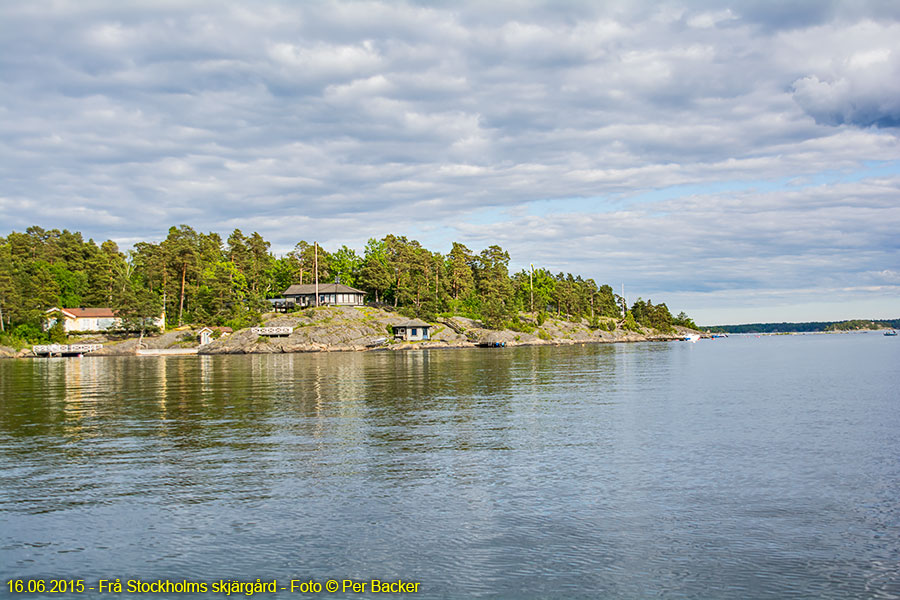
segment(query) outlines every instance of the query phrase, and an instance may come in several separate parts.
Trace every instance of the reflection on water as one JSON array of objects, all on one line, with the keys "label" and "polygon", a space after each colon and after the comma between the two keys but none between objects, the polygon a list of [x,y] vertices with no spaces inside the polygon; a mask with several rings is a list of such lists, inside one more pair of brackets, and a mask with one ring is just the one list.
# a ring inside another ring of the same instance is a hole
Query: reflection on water
[{"label": "reflection on water", "polygon": [[211,580],[222,578],[372,578],[420,581],[421,597],[900,598],[900,465],[900,422],[895,385],[900,352],[878,335],[730,339],[703,343],[523,348],[492,350],[283,355],[54,359],[0,362],[0,560],[10,577],[156,578]]}]

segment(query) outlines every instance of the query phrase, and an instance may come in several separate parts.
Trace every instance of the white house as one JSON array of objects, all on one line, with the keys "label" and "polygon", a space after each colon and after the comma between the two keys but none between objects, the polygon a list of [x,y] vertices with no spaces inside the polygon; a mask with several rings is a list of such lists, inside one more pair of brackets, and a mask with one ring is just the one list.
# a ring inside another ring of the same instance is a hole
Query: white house
[{"label": "white house", "polygon": [[[339,283],[318,284],[318,305],[323,306],[333,305],[338,306],[360,306],[364,304],[365,292]],[[302,307],[316,306],[316,284],[295,284],[286,289],[283,294],[286,302]]]},{"label": "white house", "polygon": [[[110,308],[51,308],[45,312],[48,316],[44,326],[48,329],[56,323],[56,314],[62,315],[65,333],[80,332],[94,332],[121,329],[121,321]],[[148,325],[164,329],[166,324],[161,314],[160,317],[148,319]]]}]

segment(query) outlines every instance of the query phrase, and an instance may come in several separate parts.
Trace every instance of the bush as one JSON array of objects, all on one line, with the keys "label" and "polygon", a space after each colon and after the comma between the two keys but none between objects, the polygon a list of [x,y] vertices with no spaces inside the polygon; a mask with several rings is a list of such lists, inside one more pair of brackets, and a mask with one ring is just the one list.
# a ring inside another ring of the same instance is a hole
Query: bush
[{"label": "bush", "polygon": [[234,331],[260,325],[262,322],[261,314],[254,310],[248,310],[231,319],[227,320],[223,323],[226,326],[231,327]]},{"label": "bush", "polygon": [[545,340],[547,341],[552,340],[552,336],[550,334],[543,330],[539,330],[537,335],[540,339]]},{"label": "bush", "polygon": [[48,337],[46,333],[41,330],[38,326],[30,323],[26,323],[16,326],[11,332],[11,336],[32,344],[36,343],[40,343],[48,341]]},{"label": "bush", "polygon": [[259,336],[256,341],[257,344],[267,344],[270,342],[270,338],[266,336]]},{"label": "bush", "polygon": [[16,350],[21,350],[30,346],[25,341],[19,338],[15,337],[8,333],[0,333],[0,346],[5,346],[13,348]]},{"label": "bush", "polygon": [[513,331],[521,332],[526,333],[532,333],[535,329],[535,327],[529,323],[521,321],[517,314],[507,323],[507,328]]},{"label": "bush", "polygon": [[538,327],[542,326],[545,322],[547,318],[547,313],[543,310],[542,310],[538,312],[537,317],[537,323]]}]

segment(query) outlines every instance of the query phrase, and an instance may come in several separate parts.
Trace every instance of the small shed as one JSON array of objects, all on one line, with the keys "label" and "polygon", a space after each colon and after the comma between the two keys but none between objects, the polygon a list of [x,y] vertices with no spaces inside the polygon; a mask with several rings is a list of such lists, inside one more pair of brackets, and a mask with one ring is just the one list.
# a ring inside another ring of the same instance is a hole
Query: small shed
[{"label": "small shed", "polygon": [[200,346],[205,346],[211,342],[211,338],[213,331],[210,327],[205,327],[198,332],[200,339]]},{"label": "small shed", "polygon": [[394,337],[400,339],[407,341],[413,341],[426,340],[430,339],[430,328],[433,326],[419,319],[414,319],[402,324],[393,326]]}]

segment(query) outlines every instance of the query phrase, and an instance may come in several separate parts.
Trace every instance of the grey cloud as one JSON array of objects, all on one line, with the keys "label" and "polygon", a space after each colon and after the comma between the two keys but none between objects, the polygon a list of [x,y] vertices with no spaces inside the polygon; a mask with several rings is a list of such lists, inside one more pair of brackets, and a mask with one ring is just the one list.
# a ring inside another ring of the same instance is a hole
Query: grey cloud
[{"label": "grey cloud", "polygon": [[[851,125],[893,125],[898,117],[897,26],[889,4],[806,3],[783,8],[766,3],[519,3],[463,4],[353,2],[289,3],[34,2],[0,6],[0,219],[8,229],[39,225],[78,228],[95,237],[160,237],[172,223],[188,222],[201,229],[256,227],[280,248],[316,234],[361,248],[368,236],[410,232],[487,241],[495,233],[515,251],[555,254],[554,243],[617,252],[639,282],[659,281],[674,290],[684,282],[630,239],[651,242],[642,231],[676,240],[715,275],[703,286],[763,286],[791,271],[783,256],[808,256],[766,231],[759,220],[792,213],[796,197],[742,191],[764,248],[729,225],[740,207],[700,209],[683,196],[648,211],[635,198],[669,188],[784,179],[857,169],[864,161],[900,161],[900,149],[892,129],[860,129]],[[523,204],[546,201],[556,213],[567,213],[567,199],[593,203],[596,214],[565,220],[528,220],[520,215]],[[711,253],[683,231],[696,231],[687,215],[731,236]],[[522,226],[545,243],[526,247],[500,234]],[[875,209],[847,216],[858,237],[879,214]],[[481,210],[499,211],[500,226],[485,226]],[[833,221],[824,219],[822,236],[836,243]],[[590,273],[592,255],[570,260]],[[873,272],[893,267],[875,267],[861,254],[851,254]],[[897,249],[879,236],[884,253]],[[769,267],[752,256],[772,257]]]},{"label": "grey cloud", "polygon": [[806,77],[794,83],[794,96],[798,103],[818,122],[833,125],[847,124],[860,126],[895,127],[900,126],[900,85],[897,78],[900,74],[900,70],[895,68],[886,77],[874,86],[862,86],[851,78],[844,77],[831,81],[821,81],[815,76]]},{"label": "grey cloud", "polygon": [[625,210],[600,213],[574,212],[517,218],[499,228],[489,225],[469,225],[461,227],[462,236],[476,245],[498,238],[518,261],[519,266],[533,261],[554,270],[588,273],[602,281],[625,282],[634,293],[649,296],[662,292],[701,293],[730,290],[751,294],[762,288],[788,290],[872,285],[875,272],[883,284],[893,284],[900,264],[900,243],[895,233],[900,225],[900,208],[896,203],[900,179],[806,187],[795,191],[726,193],[647,203]]},{"label": "grey cloud", "polygon": [[894,127],[900,126],[900,45],[896,42],[900,37],[900,23],[894,22],[881,23],[865,20],[846,27],[840,27],[833,24],[815,28],[778,41],[786,59],[793,58],[803,74],[792,83],[793,97],[797,104],[818,122],[827,125],[840,125]]}]

